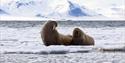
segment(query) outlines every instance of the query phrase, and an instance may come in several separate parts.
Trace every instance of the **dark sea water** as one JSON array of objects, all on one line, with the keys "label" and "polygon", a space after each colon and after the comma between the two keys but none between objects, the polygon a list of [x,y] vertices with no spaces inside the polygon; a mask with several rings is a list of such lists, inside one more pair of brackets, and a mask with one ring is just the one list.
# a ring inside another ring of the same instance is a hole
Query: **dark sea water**
[{"label": "dark sea water", "polygon": [[[58,25],[61,26],[66,27],[70,27],[77,26],[91,28],[95,28],[108,27],[125,27],[125,21],[58,21]],[[40,26],[44,24],[46,21],[0,21],[0,27],[12,27],[17,28],[30,27]]]}]

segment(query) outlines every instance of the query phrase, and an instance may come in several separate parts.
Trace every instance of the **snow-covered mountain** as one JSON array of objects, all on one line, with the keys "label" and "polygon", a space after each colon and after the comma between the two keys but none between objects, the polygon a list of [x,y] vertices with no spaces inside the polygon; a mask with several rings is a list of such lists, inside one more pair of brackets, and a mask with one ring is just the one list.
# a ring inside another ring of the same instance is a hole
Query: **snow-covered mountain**
[{"label": "snow-covered mountain", "polygon": [[0,9],[0,14],[8,14],[8,13]]},{"label": "snow-covered mountain", "polygon": [[79,4],[73,3],[71,2],[73,1],[64,0],[58,1],[60,0],[52,0],[54,1],[46,0],[24,0],[26,1],[22,0],[13,0],[7,3],[2,6],[1,5],[1,9],[6,11],[10,14],[12,15],[25,16],[33,16],[42,17],[57,16],[55,17],[59,16],[57,17],[69,16],[73,16],[77,17],[82,16],[92,16],[93,14],[94,13],[95,15],[99,15],[95,13],[95,12],[89,12],[91,11],[87,9],[87,8],[79,6]]},{"label": "snow-covered mountain", "polygon": [[[110,9],[108,8],[109,9],[104,8],[102,8],[106,6],[102,5],[102,7],[101,7],[95,6],[90,2],[98,2],[97,0],[91,1],[87,0],[89,1],[83,0],[52,0],[54,1],[50,0],[7,0],[7,3],[5,0],[1,0],[1,2],[3,1],[5,2],[1,4],[0,7],[2,14],[6,13],[12,16],[21,16],[26,17],[24,16],[30,17],[51,18],[59,18],[63,19],[77,17],[94,17],[96,16],[115,17],[113,16],[118,17],[122,17],[122,19],[125,15],[123,14],[125,14],[123,6],[120,7],[115,4],[113,4],[111,2]],[[122,1],[124,0],[120,0]],[[91,6],[93,5],[93,7]],[[92,4],[89,4],[90,3]],[[112,8],[111,6],[112,5]],[[108,13],[109,12],[111,13]]]}]

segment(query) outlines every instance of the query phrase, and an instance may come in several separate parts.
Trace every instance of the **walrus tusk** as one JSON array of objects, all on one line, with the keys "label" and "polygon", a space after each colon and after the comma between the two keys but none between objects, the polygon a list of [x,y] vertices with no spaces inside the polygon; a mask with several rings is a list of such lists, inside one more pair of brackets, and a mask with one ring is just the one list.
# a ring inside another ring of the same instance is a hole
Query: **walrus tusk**
[{"label": "walrus tusk", "polygon": [[56,26],[54,25],[52,30],[55,30]]}]

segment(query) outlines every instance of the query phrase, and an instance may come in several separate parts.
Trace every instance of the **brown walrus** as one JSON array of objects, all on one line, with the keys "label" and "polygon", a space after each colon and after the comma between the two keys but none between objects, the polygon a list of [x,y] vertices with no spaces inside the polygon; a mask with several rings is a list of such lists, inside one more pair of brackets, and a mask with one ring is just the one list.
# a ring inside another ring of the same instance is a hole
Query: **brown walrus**
[{"label": "brown walrus", "polygon": [[79,28],[75,28],[73,31],[73,36],[72,40],[71,45],[94,45],[94,39],[86,34],[81,30]]},{"label": "brown walrus", "polygon": [[43,27],[43,28],[41,32],[41,37],[43,41],[43,42],[46,46],[53,45],[69,45],[72,39],[72,36],[68,35],[63,35],[59,33],[56,29],[57,25],[57,22],[55,21],[48,21]]}]

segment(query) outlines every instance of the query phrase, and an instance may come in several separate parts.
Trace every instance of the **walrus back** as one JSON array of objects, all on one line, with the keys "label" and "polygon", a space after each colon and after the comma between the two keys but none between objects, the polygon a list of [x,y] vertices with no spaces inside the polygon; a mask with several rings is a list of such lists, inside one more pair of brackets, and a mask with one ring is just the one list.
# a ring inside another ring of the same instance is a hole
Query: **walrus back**
[{"label": "walrus back", "polygon": [[86,45],[94,45],[94,39],[88,35],[85,35],[84,43],[85,41],[86,43]]}]

